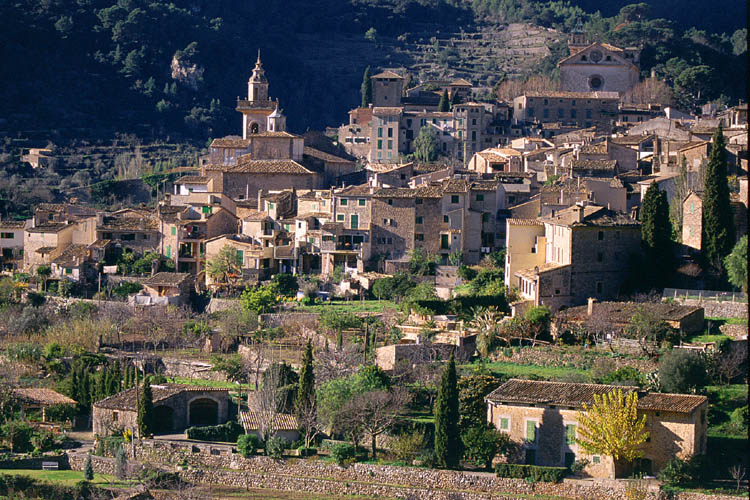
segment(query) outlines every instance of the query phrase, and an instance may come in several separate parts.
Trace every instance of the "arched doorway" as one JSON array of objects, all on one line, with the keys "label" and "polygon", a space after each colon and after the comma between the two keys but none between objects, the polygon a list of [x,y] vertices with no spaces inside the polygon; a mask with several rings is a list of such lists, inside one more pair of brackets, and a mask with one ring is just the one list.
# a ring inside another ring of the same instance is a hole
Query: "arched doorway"
[{"label": "arched doorway", "polygon": [[154,434],[159,434],[170,433],[174,431],[174,422],[173,418],[174,412],[173,408],[165,405],[155,406],[153,413],[153,430]]},{"label": "arched doorway", "polygon": [[218,425],[218,403],[212,399],[204,398],[199,398],[189,403],[189,426],[197,426]]},{"label": "arched doorway", "polygon": [[259,132],[259,127],[258,123],[253,122],[250,126],[250,133],[253,134],[258,134]]}]

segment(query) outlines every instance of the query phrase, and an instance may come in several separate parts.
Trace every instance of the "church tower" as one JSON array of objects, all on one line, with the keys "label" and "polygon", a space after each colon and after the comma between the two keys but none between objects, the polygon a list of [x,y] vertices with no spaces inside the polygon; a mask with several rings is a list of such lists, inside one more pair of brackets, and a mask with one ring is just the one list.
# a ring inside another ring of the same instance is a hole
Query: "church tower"
[{"label": "church tower", "polygon": [[248,83],[248,101],[255,104],[261,104],[268,101],[268,82],[263,71],[260,55],[260,50],[259,48],[256,64]]},{"label": "church tower", "polygon": [[569,42],[568,44],[571,55],[575,54],[589,45],[587,34],[580,19],[579,19],[575,27],[572,31],[569,37]]}]

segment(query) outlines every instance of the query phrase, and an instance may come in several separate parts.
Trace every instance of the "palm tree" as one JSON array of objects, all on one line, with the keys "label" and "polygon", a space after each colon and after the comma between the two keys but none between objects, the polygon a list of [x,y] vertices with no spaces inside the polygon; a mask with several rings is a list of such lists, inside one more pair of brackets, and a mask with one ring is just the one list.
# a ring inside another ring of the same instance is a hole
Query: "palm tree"
[{"label": "palm tree", "polygon": [[237,253],[235,249],[229,245],[225,245],[214,258],[210,259],[207,263],[207,273],[213,281],[225,283],[229,281],[229,276],[233,274],[239,274],[240,268],[237,262]]},{"label": "palm tree", "polygon": [[484,308],[478,308],[473,311],[474,318],[470,324],[478,330],[477,345],[477,349],[482,356],[486,357],[492,349],[497,337],[500,328],[499,324],[503,316],[496,306]]}]

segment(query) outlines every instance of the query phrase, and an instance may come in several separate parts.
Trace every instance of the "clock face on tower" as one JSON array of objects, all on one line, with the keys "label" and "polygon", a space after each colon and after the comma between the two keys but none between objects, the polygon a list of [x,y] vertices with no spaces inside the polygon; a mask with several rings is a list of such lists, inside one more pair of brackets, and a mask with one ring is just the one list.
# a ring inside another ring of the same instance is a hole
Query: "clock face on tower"
[{"label": "clock face on tower", "polygon": [[590,54],[590,59],[594,62],[599,62],[602,58],[603,56],[601,51],[597,50],[593,50]]}]

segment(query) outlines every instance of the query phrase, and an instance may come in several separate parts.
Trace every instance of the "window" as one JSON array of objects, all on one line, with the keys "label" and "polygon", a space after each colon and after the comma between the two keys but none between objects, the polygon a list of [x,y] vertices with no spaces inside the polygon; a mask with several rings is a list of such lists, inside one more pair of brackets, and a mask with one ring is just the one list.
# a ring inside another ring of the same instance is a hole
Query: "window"
[{"label": "window", "polygon": [[388,199],[387,202],[387,204],[392,206],[393,205],[393,201],[392,199]]},{"label": "window", "polygon": [[533,420],[526,420],[525,438],[526,442],[530,444],[535,444],[537,439],[537,421]]},{"label": "window", "polygon": [[592,461],[595,464],[599,464],[601,460],[600,461],[600,456],[593,456]]},{"label": "window", "polygon": [[533,107],[529,108],[528,107],[527,113],[529,117],[533,117],[535,112]]},{"label": "window", "polygon": [[597,252],[597,262],[603,262],[604,260],[604,256],[603,252]]},{"label": "window", "polygon": [[174,227],[171,227],[171,235],[176,235],[176,227],[172,226]]},{"label": "window", "polygon": [[65,274],[67,275],[71,275],[72,273],[72,268],[65,268]]},{"label": "window", "polygon": [[14,235],[11,231],[11,233],[7,233],[3,232],[5,233],[0,233],[0,238],[5,239],[13,239]]},{"label": "window", "polygon": [[499,430],[503,431],[507,431],[506,432],[510,430],[510,418],[508,417],[500,417],[498,420],[498,426]]},{"label": "window", "polygon": [[566,424],[565,427],[565,443],[570,446],[575,444],[576,432],[576,424]]},{"label": "window", "polygon": [[446,223],[450,223],[450,219],[449,216],[445,215],[443,217],[443,222]]},{"label": "window", "polygon": [[555,289],[554,293],[556,294],[554,295],[560,295],[561,292],[560,289]]},{"label": "window", "polygon": [[482,213],[482,214],[481,218],[482,222],[488,222],[489,220],[489,214],[487,213]]},{"label": "window", "polygon": [[573,119],[575,119],[577,116],[576,110],[575,109],[571,109],[570,112],[570,117]]},{"label": "window", "polygon": [[422,216],[418,216],[417,218],[416,216],[415,223],[418,224],[423,224],[423,218]]},{"label": "window", "polygon": [[393,136],[393,128],[389,127],[387,132],[387,136],[388,138],[392,138]]},{"label": "window", "polygon": [[366,206],[366,200],[364,199],[359,199],[358,201],[358,205],[361,206]]},{"label": "window", "polygon": [[558,108],[557,113],[557,117],[560,118],[564,118],[564,109],[562,108]]},{"label": "window", "polygon": [[445,234],[441,234],[441,248],[444,249],[450,249],[450,244],[449,235]]},{"label": "window", "polygon": [[532,449],[527,449],[525,453],[525,464],[528,465],[536,465],[536,450]]},{"label": "window", "polygon": [[143,234],[142,236],[142,240],[150,240],[150,235],[148,234]]},{"label": "window", "polygon": [[393,149],[393,142],[390,138],[387,142],[387,145],[388,149]]},{"label": "window", "polygon": [[424,234],[415,234],[415,241],[424,241]]},{"label": "window", "polygon": [[171,247],[172,246],[168,245],[166,250],[166,254],[167,258],[171,258],[172,250],[171,252]]},{"label": "window", "polygon": [[244,259],[244,251],[242,250],[237,250],[236,253],[236,265],[240,267],[243,267]]},{"label": "window", "polygon": [[119,417],[119,412],[117,411],[113,411],[112,414],[112,420],[113,422],[117,422]]},{"label": "window", "polygon": [[123,241],[134,241],[135,239],[135,234],[133,233],[129,233],[125,234],[122,234],[120,238]]},{"label": "window", "polygon": [[400,174],[400,178],[401,180],[405,180],[406,179],[406,175],[404,174]]},{"label": "window", "polygon": [[457,195],[452,195],[451,198],[451,203],[454,204],[458,204],[459,202],[459,196]]},{"label": "window", "polygon": [[602,231],[598,231],[598,240],[600,241],[604,240],[604,232]]},{"label": "window", "polygon": [[477,202],[484,201],[484,195],[482,194],[477,194],[476,196],[476,200]]},{"label": "window", "polygon": [[601,294],[603,291],[603,282],[599,281],[600,282],[596,282],[596,292],[597,294]]},{"label": "window", "polygon": [[345,219],[345,218],[344,214],[337,214],[337,216],[336,220],[339,222],[343,222]]},{"label": "window", "polygon": [[415,204],[420,205],[424,202],[423,201],[421,198],[416,198],[415,200]]},{"label": "window", "polygon": [[351,228],[353,229],[357,229],[358,227],[358,215],[356,214],[352,214],[350,220]]},{"label": "window", "polygon": [[379,138],[383,137],[383,130],[382,128],[378,128],[378,136]]},{"label": "window", "polygon": [[377,149],[382,149],[382,139],[379,139],[377,142]]},{"label": "window", "polygon": [[346,199],[340,199],[340,206],[347,206],[348,204],[348,200]]}]

